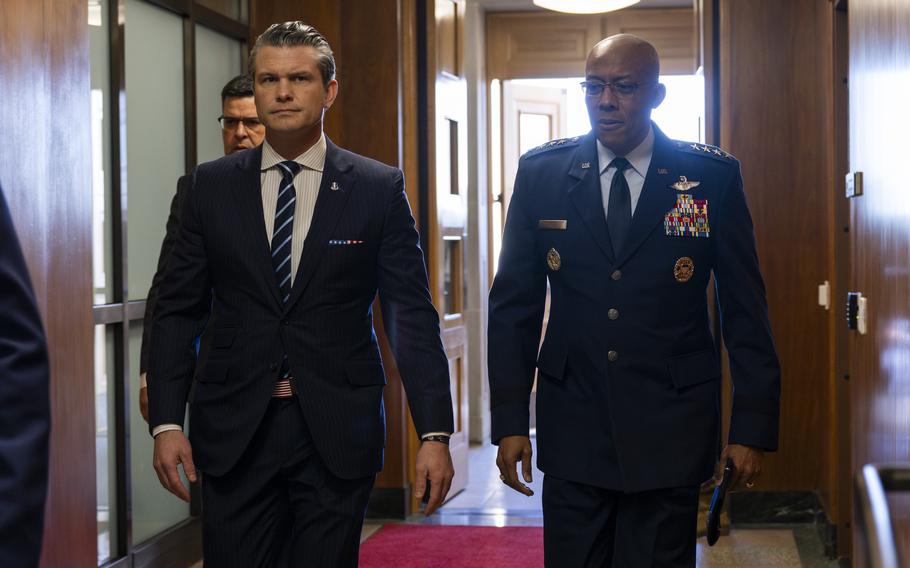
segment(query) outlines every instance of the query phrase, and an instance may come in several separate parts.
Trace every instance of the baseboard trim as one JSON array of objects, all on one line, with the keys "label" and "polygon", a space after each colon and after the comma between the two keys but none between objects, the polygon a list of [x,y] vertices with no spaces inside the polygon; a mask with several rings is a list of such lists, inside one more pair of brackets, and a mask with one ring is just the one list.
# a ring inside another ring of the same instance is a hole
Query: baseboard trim
[{"label": "baseboard trim", "polygon": [[397,519],[402,520],[407,517],[410,500],[410,488],[388,488],[376,487],[371,493],[367,508],[366,515],[366,519]]},{"label": "baseboard trim", "polygon": [[777,524],[812,523],[817,522],[819,511],[824,515],[821,504],[816,494],[812,492],[796,492],[745,491],[741,492],[731,492],[728,497],[730,520],[732,524]]}]

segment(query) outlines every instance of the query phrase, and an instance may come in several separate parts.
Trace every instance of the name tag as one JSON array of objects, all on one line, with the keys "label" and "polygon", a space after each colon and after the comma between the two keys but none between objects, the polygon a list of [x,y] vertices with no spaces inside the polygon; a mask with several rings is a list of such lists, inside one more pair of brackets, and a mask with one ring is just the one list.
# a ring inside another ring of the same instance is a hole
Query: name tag
[{"label": "name tag", "polygon": [[566,230],[567,226],[567,220],[549,220],[543,219],[539,220],[537,228],[539,229],[558,230]]}]

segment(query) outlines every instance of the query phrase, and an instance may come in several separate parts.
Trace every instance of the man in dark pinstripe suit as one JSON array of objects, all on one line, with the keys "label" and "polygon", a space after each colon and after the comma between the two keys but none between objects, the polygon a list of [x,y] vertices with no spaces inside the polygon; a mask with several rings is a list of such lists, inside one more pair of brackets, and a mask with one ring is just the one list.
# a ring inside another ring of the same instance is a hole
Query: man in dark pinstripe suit
[{"label": "man in dark pinstripe suit", "polygon": [[[429,492],[428,514],[442,503],[454,473],[447,445],[453,422],[447,360],[440,341],[438,316],[429,295],[425,268],[400,171],[336,147],[322,132],[322,118],[337,94],[334,59],[327,41],[313,28],[297,21],[274,25],[258,38],[250,57],[258,115],[266,127],[266,141],[258,148],[198,166],[184,202],[180,233],[163,278],[153,330],[149,377],[150,427],[155,438],[155,469],[163,486],[185,500],[189,495],[178,474],[179,463],[191,482],[197,480],[196,465],[205,475],[202,485],[205,564],[208,568],[266,566],[355,566],[364,511],[375,475],[381,468],[385,433],[382,395],[385,377],[372,321],[371,305],[378,291],[388,337],[407,392],[412,416],[422,442],[417,458],[416,496]],[[194,373],[190,441],[181,429]],[[191,345],[199,332],[203,334],[197,363]]]}]

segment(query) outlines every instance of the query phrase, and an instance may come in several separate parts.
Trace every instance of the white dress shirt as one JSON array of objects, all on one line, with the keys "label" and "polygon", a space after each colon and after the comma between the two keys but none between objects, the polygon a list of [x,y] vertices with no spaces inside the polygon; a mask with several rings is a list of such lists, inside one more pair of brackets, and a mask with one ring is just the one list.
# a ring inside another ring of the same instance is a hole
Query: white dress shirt
[{"label": "white dress shirt", "polygon": [[[629,187],[631,200],[631,212],[633,216],[642,191],[645,179],[653,155],[654,137],[653,127],[649,125],[649,130],[646,137],[637,147],[624,156],[632,166],[626,169],[624,174]],[[617,169],[608,165],[617,156],[597,139],[597,146],[602,200],[605,218],[607,217],[609,200],[610,186]]]}]

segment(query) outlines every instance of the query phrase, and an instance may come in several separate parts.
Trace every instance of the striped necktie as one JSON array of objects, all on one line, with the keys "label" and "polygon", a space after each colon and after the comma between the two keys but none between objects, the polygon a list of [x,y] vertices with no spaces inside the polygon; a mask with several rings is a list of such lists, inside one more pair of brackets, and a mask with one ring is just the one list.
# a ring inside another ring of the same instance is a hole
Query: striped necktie
[{"label": "striped necktie", "polygon": [[294,177],[303,166],[295,161],[285,161],[276,165],[282,173],[282,179],[277,200],[271,244],[272,261],[282,301],[286,304],[289,298],[292,284],[292,263],[291,259],[293,228],[296,198],[296,191],[294,185]]}]

